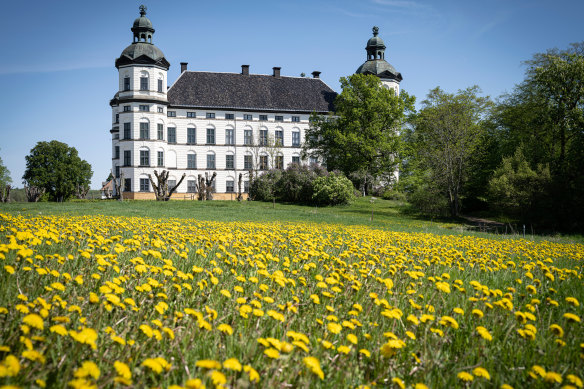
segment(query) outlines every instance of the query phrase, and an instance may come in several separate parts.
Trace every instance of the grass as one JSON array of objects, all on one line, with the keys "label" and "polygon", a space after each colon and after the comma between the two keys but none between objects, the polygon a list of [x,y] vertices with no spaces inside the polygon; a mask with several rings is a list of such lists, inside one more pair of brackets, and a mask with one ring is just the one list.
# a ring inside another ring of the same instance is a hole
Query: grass
[{"label": "grass", "polygon": [[[496,239],[521,238],[521,234],[512,235],[510,229],[508,235],[481,232],[470,228],[463,219],[444,218],[432,219],[416,212],[406,203],[362,196],[348,206],[324,207],[316,207],[288,204],[259,202],[213,201],[202,202],[196,201],[173,201],[167,202],[145,201],[73,201],[62,203],[43,202],[39,203],[14,203],[0,204],[0,212],[27,215],[68,215],[75,216],[94,215],[117,216],[144,216],[157,219],[179,218],[205,221],[238,222],[242,221],[269,222],[283,221],[351,225],[361,225],[395,231],[412,232],[425,232],[443,235],[466,235]],[[525,237],[532,240],[547,240],[557,242],[577,242],[584,243],[584,236],[576,235],[563,236],[558,234],[551,236],[530,235],[529,230]]]},{"label": "grass", "polygon": [[[402,215],[394,204],[379,201],[379,220],[368,221],[371,204],[363,199],[352,207],[320,209],[311,215],[309,208],[256,203],[123,203],[15,204],[0,209],[0,384],[27,387],[188,387],[224,385],[231,387],[397,387],[402,382],[409,387],[499,387],[505,383],[517,387],[558,387],[581,382],[583,295],[582,280],[584,245],[519,239],[489,239],[456,233],[456,229]],[[199,219],[220,217],[223,221],[203,221],[188,217],[195,212]],[[439,229],[443,234],[419,233]]]}]

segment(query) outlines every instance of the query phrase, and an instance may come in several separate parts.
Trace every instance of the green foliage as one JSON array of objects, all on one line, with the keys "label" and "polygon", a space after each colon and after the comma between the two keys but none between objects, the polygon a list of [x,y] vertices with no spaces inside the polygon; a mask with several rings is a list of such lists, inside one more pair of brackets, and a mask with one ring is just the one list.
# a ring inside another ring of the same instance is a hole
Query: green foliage
[{"label": "green foliage", "polygon": [[251,181],[250,186],[249,195],[252,200],[263,201],[271,201],[275,200],[275,185],[278,180],[282,174],[280,170],[274,169],[257,176]]},{"label": "green foliage", "polygon": [[308,204],[312,203],[312,196],[314,191],[313,184],[314,180],[318,177],[325,176],[327,173],[325,169],[319,165],[315,164],[310,165],[296,164],[290,164],[282,173],[280,178],[276,184],[275,192],[276,196],[279,201],[290,202],[300,204]]},{"label": "green foliage", "polygon": [[525,221],[541,212],[545,196],[549,191],[551,183],[550,166],[539,164],[535,170],[531,168],[522,151],[519,147],[512,157],[504,158],[500,167],[495,170],[493,177],[489,183],[489,196],[494,207],[508,214],[519,217]]},{"label": "green foliage", "polygon": [[3,187],[12,183],[9,170],[7,168],[3,163],[1,156],[0,158],[0,187]]},{"label": "green foliage", "polygon": [[[410,160],[406,165],[410,175],[418,176],[418,180],[409,180],[410,185],[415,184],[410,193],[418,193],[412,203],[427,209],[432,209],[432,214],[444,204],[444,197],[451,216],[457,216],[461,208],[461,201],[464,194],[464,185],[469,176],[471,156],[476,153],[483,130],[482,121],[491,104],[490,98],[477,96],[481,91],[476,85],[453,94],[445,92],[438,87],[430,91],[426,99],[422,102],[423,108],[413,120],[413,129],[404,132],[404,138],[411,142],[407,150]],[[430,207],[432,201],[437,202]]]},{"label": "green foliage", "polygon": [[307,132],[304,152],[319,156],[326,161],[328,170],[340,170],[348,176],[355,171],[364,171],[375,177],[384,172],[393,171],[398,163],[397,157],[400,150],[400,145],[398,133],[407,112],[413,111],[414,98],[403,91],[396,97],[394,91],[384,87],[377,76],[356,74],[340,80],[342,91],[335,100],[335,116],[326,117],[313,115],[311,119],[311,125]]},{"label": "green foliage", "polygon": [[45,189],[51,201],[63,201],[69,199],[74,193],[77,186],[85,187],[89,186],[92,175],[91,165],[79,157],[76,149],[58,141],[53,140],[49,142],[38,142],[36,146],[32,149],[29,155],[25,157],[26,161],[26,168],[23,178],[29,186],[36,186]]},{"label": "green foliage", "polygon": [[355,197],[353,193],[354,189],[350,180],[345,177],[342,173],[338,174],[331,172],[329,175],[316,178],[313,183],[314,187],[313,199],[320,205],[337,205],[350,203]]}]

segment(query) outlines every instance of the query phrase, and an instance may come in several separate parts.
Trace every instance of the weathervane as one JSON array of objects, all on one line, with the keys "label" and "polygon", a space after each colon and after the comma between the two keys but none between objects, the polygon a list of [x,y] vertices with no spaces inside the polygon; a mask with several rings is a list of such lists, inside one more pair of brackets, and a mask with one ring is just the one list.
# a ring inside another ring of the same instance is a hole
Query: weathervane
[{"label": "weathervane", "polygon": [[375,26],[371,29],[373,30],[373,35],[376,36],[378,35],[379,31],[379,27]]},{"label": "weathervane", "polygon": [[143,16],[145,16],[147,8],[145,5],[140,5],[139,7],[140,11],[140,15]]}]

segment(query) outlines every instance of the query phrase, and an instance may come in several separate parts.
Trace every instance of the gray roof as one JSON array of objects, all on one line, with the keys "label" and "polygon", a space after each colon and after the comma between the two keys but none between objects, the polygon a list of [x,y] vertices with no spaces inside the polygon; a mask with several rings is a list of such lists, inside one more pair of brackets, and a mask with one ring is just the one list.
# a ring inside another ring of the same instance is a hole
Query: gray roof
[{"label": "gray roof", "polygon": [[153,44],[145,42],[134,42],[125,48],[118,59],[116,61],[116,67],[127,64],[136,63],[149,63],[158,65],[167,69],[170,65],[164,56],[163,52],[158,47]]},{"label": "gray roof", "polygon": [[377,59],[375,60],[369,60],[364,63],[357,69],[356,73],[361,74],[372,74],[377,76],[381,78],[386,78],[395,79],[402,82],[402,75],[390,64],[386,61],[382,59]]},{"label": "gray roof", "polygon": [[226,109],[243,109],[268,111],[319,112],[332,112],[334,100],[337,94],[320,79],[316,78],[288,77],[277,77],[266,75],[245,75],[237,73],[224,73],[184,71],[168,91],[167,95],[170,106],[179,106]]}]

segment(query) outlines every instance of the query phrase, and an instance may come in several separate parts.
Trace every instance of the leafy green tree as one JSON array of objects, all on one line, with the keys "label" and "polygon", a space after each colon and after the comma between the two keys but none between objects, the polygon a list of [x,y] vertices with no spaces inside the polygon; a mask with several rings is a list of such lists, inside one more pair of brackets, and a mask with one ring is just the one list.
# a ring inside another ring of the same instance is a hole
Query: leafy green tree
[{"label": "leafy green tree", "polygon": [[326,176],[318,177],[315,179],[313,184],[314,188],[313,198],[319,205],[334,205],[347,204],[355,199],[353,186],[350,180],[341,173],[336,174],[335,172],[332,172]]},{"label": "leafy green tree", "polygon": [[525,80],[510,94],[504,97],[498,107],[495,119],[497,130],[495,134],[502,157],[512,156],[519,146],[532,169],[540,164],[549,165],[552,184],[548,188],[549,192],[547,198],[552,203],[544,205],[550,212],[537,214],[546,215],[548,227],[564,229],[582,228],[584,217],[584,178],[582,174],[584,170],[584,42],[571,45],[567,50],[552,49],[544,53],[535,54],[531,60],[525,62],[527,67]]},{"label": "leafy green tree", "polygon": [[10,185],[12,181],[11,179],[9,170],[7,168],[3,163],[3,162],[0,156],[0,202],[8,202],[9,200],[11,188]]},{"label": "leafy green tree", "polygon": [[40,188],[44,188],[51,201],[65,201],[73,195],[77,187],[89,187],[92,174],[91,165],[79,157],[76,149],[58,141],[53,140],[49,142],[38,142],[26,158],[26,169],[22,179],[29,185]]},{"label": "leafy green tree", "polygon": [[540,164],[534,169],[531,168],[523,153],[521,148],[518,148],[513,156],[504,158],[501,164],[494,172],[493,177],[490,181],[488,190],[490,199],[493,206],[509,215],[518,217],[523,221],[528,221],[542,212],[542,207],[545,202],[544,198],[549,191],[549,187],[551,183],[551,178],[549,166]]},{"label": "leafy green tree", "polygon": [[376,178],[383,173],[396,171],[400,147],[399,131],[408,112],[413,111],[415,98],[402,91],[398,97],[394,91],[383,86],[378,77],[371,75],[355,74],[340,80],[342,91],[335,100],[335,116],[324,116],[312,115],[311,125],[307,132],[304,147],[305,153],[320,157],[324,160],[329,171],[340,170],[347,176],[360,171],[364,177],[370,176]]},{"label": "leafy green tree", "polygon": [[[492,104],[489,97],[479,97],[480,89],[474,86],[460,91],[455,94],[445,92],[438,87],[430,91],[426,99],[422,103],[422,109],[413,121],[413,128],[405,136],[411,143],[409,147],[410,164],[409,168],[414,170],[417,177],[409,180],[415,186],[411,192],[422,190],[426,193],[434,193],[433,197],[438,201],[436,193],[446,197],[450,214],[458,217],[461,207],[461,200],[464,194],[464,185],[469,175],[471,157],[477,150],[481,136],[484,131],[482,124],[485,115]],[[425,202],[432,200],[426,196],[421,196]]]}]

